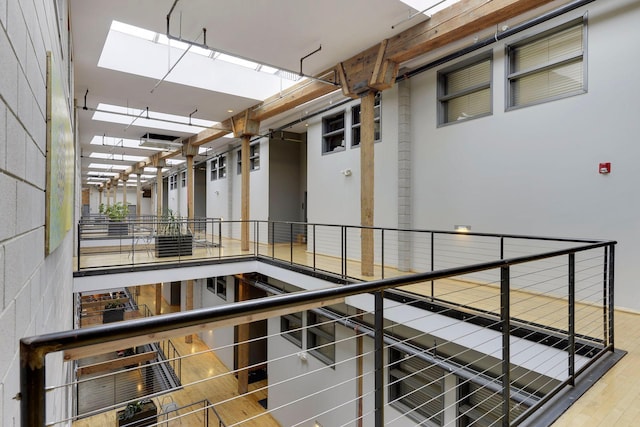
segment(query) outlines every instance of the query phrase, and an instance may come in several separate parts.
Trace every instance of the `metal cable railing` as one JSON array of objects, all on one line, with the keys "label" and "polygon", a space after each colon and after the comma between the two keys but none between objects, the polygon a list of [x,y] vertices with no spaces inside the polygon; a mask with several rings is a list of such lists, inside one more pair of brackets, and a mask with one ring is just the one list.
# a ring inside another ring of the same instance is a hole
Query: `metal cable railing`
[{"label": "metal cable railing", "polygon": [[[273,296],[196,310],[23,339],[21,343],[23,425],[45,425],[46,402],[77,387],[78,383],[45,384],[45,354],[64,352],[65,363],[116,348],[123,348],[195,333],[209,346],[200,351],[175,352],[159,363],[179,363],[183,371],[211,365],[211,358],[220,358],[225,369],[198,370],[198,378],[183,379],[180,389],[199,390],[218,410],[228,427],[259,419],[262,426],[272,421],[290,426],[314,422],[326,425],[348,425],[360,420],[366,425],[439,423],[517,425],[614,349],[613,290],[614,242],[577,241],[497,235],[461,235],[443,232],[374,229],[374,240],[379,246],[373,252],[374,276],[387,278],[319,289],[284,294],[280,283],[255,283],[256,287]],[[344,280],[358,276],[356,261],[360,256],[354,236],[359,227],[346,227],[254,222],[251,234],[267,241],[251,246],[255,257],[281,265],[333,274]],[[411,235],[412,245],[420,243],[422,261],[402,272],[392,254],[398,250],[400,234]],[[266,322],[258,338],[234,339],[233,327],[240,324]],[[239,384],[242,372],[269,378],[239,395],[227,386]],[[264,359],[248,359],[234,367],[243,351],[255,356],[263,343],[269,343]],[[145,398],[157,399],[167,393],[180,397],[179,389],[146,392]],[[233,405],[250,408],[243,417],[231,416]],[[307,248],[303,255],[291,249],[294,244]],[[46,420],[50,424],[64,423],[70,419]],[[325,261],[325,257],[339,260],[334,266]],[[102,410],[116,411],[123,402]],[[419,264],[427,271],[411,272]],[[213,228],[226,228],[218,221]],[[223,247],[232,243],[222,238]]]}]

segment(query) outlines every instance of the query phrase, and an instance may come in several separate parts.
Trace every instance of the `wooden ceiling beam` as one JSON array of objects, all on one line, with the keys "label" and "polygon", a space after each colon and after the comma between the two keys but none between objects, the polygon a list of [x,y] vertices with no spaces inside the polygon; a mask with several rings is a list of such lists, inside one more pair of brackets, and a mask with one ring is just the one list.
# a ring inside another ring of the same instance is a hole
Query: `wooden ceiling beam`
[{"label": "wooden ceiling beam", "polygon": [[389,39],[386,57],[393,62],[399,63],[413,59],[421,55],[471,35],[546,4],[554,0],[463,0],[435,14],[428,20],[418,24]]},{"label": "wooden ceiling beam", "polygon": [[[339,84],[346,96],[356,97],[371,90],[381,91],[392,87],[397,76],[399,64],[414,58],[549,3],[554,0],[463,0],[435,14],[431,18],[371,47],[317,75],[317,79],[324,79],[327,83],[317,80],[306,81],[293,86],[238,114],[225,120],[214,128],[207,129],[190,138],[187,143],[193,146],[199,146],[222,137],[231,132],[237,137],[258,134],[259,122],[285,112],[295,107],[337,90]],[[182,149],[155,155],[161,160],[181,155]],[[135,166],[125,172],[131,173]]]}]

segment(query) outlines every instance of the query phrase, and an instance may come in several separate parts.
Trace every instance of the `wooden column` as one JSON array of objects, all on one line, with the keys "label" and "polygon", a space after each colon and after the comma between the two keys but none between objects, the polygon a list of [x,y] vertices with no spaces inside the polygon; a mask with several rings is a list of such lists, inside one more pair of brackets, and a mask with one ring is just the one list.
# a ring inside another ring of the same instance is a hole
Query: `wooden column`
[{"label": "wooden column", "polygon": [[[246,369],[249,365],[249,345],[248,341],[250,336],[249,323],[247,323],[238,325],[237,342],[238,347],[237,352],[238,385],[238,394],[246,394],[248,391],[248,369]],[[248,284],[243,280],[239,280],[237,302],[244,301],[249,299],[249,293]]]},{"label": "wooden column", "polygon": [[[361,225],[364,227],[372,227],[374,224],[374,141],[375,135],[374,112],[375,92],[371,91],[361,98],[361,134],[360,155],[361,183]],[[362,256],[361,269],[362,276],[373,276],[374,246],[373,229],[361,229],[361,252]]]},{"label": "wooden column", "polygon": [[155,286],[155,314],[157,315],[161,314],[162,302],[162,283],[156,283]]},{"label": "wooden column", "polygon": [[98,206],[100,206],[103,202],[103,193],[104,189],[103,187],[99,187],[98,189],[99,195],[99,201]]},{"label": "wooden column", "polygon": [[127,203],[127,183],[129,176],[128,174],[122,174],[123,188],[123,205],[125,206],[129,205]]},{"label": "wooden column", "polygon": [[[185,155],[187,164],[186,170],[187,186],[187,209],[188,227],[193,235],[195,230],[194,224],[195,214],[194,169],[194,156],[198,154],[199,148],[188,144],[183,145],[183,154]],[[193,310],[193,300],[194,280],[187,280],[186,299],[186,311]],[[191,344],[193,340],[193,335],[189,335],[185,336],[185,343]]]},{"label": "wooden column", "polygon": [[136,190],[136,216],[141,216],[142,191],[141,186],[141,171],[138,171],[137,175]]},{"label": "wooden column", "polygon": [[163,190],[162,169],[164,165],[157,165],[156,182],[156,214],[159,220],[162,216],[162,206]]},{"label": "wooden column", "polygon": [[241,227],[241,250],[245,251],[249,251],[249,229],[250,209],[250,136],[245,134],[242,138],[241,153],[241,220],[243,221]]}]

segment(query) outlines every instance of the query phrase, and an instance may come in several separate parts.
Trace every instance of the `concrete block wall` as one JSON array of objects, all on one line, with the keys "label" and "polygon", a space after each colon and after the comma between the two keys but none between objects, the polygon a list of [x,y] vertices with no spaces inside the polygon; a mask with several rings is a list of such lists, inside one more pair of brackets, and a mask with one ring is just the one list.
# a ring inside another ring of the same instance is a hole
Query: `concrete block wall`
[{"label": "concrete block wall", "polygon": [[[52,0],[0,0],[0,336],[2,343],[0,354],[0,425],[9,427],[20,425],[19,402],[13,399],[19,391],[19,340],[23,337],[72,328],[72,274],[73,234],[69,232],[62,243],[52,254],[45,256],[46,123],[46,53],[51,50],[61,68],[62,75],[67,75],[66,19],[59,21],[58,16],[67,17],[65,3]],[[47,397],[48,417],[58,419],[69,411],[69,395],[63,392],[55,392]],[[47,382],[59,384],[67,377],[60,355],[48,359]],[[55,2],[63,7],[57,16]],[[63,31],[59,36],[58,22]]]}]

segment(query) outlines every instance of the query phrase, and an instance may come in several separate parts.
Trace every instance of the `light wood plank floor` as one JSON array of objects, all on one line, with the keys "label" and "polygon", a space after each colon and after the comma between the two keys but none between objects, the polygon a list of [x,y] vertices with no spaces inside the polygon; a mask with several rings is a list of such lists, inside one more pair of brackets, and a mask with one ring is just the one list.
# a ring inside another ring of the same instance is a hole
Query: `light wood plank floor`
[{"label": "light wood plank floor", "polygon": [[[225,425],[230,425],[258,415],[255,419],[242,423],[243,426],[262,427],[281,426],[264,409],[258,402],[267,397],[266,387],[267,380],[258,381],[249,385],[249,393],[240,397],[237,392],[237,380],[217,357],[195,334],[191,344],[186,343],[184,337],[171,340],[181,355],[197,354],[197,356],[183,359],[182,366],[182,384],[198,383],[153,399],[159,408],[164,404],[174,401],[180,407],[207,399],[211,402],[225,402],[214,407]],[[74,422],[73,427],[116,426],[116,411],[113,410]],[[204,422],[202,411],[169,422],[168,426],[202,426]],[[155,313],[155,286],[140,286],[139,304],[145,304]],[[176,312],[180,310],[180,306],[172,306],[162,299],[161,314]],[[210,426],[218,425],[210,413],[209,420]],[[204,378],[215,377],[214,380],[196,383]],[[188,410],[182,410],[179,414],[187,414]]]},{"label": "light wood plank floor", "polygon": [[[640,314],[616,310],[615,315],[616,348],[628,351],[627,355],[552,425],[556,427],[577,426],[586,427],[625,426],[640,425],[640,335],[637,331],[640,324]],[[513,315],[526,320],[561,328],[566,327],[566,307],[564,303],[543,295],[536,295],[526,292],[512,291],[512,299],[514,310]],[[496,296],[497,288],[459,281],[445,280],[436,282],[435,296],[487,310],[496,310],[499,306],[499,300]],[[340,272],[340,259],[331,257],[318,257],[314,260],[312,255],[305,250],[306,245],[295,245],[293,253],[294,262],[316,267],[328,271]],[[578,333],[581,329],[595,336],[601,336],[601,313],[599,309],[581,304],[578,308]],[[82,257],[82,268],[117,264],[123,260],[131,261],[130,255],[126,254],[104,254]],[[222,248],[199,248],[194,251],[194,258],[216,256],[223,250],[224,255],[249,254],[240,250],[239,242],[232,240],[224,240]],[[291,257],[289,244],[272,246],[260,245],[260,254],[269,255],[274,254],[276,258],[287,260]],[[176,340],[182,355],[205,347],[201,341],[195,339],[193,345],[185,348],[182,340]],[[192,392],[193,396],[177,397],[176,401],[192,402],[212,391],[205,389]],[[431,293],[430,284],[417,284],[406,287],[412,292],[427,295]],[[228,409],[224,414],[235,419],[246,417],[245,407]],[[359,264],[354,261],[348,261],[348,274],[358,278]],[[385,266],[384,277],[391,277],[407,274]],[[155,298],[154,294],[141,300],[154,312]],[[265,396],[258,394],[246,397],[257,411],[257,401]],[[278,425],[273,419],[266,420],[261,417],[257,423],[248,425]],[[374,277],[359,277],[370,280],[382,278],[380,266],[376,266]],[[209,369],[218,369],[213,354],[210,362],[201,364]],[[92,424],[73,423],[82,427],[92,425],[112,425],[114,414],[109,422]],[[205,374],[194,367],[191,373],[196,378]],[[228,386],[231,390],[235,389],[233,376],[229,376]],[[170,312],[173,308],[162,306],[162,312]],[[143,250],[135,256],[148,256]]]}]

